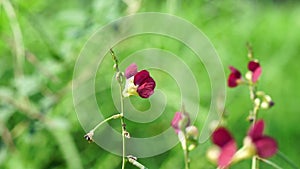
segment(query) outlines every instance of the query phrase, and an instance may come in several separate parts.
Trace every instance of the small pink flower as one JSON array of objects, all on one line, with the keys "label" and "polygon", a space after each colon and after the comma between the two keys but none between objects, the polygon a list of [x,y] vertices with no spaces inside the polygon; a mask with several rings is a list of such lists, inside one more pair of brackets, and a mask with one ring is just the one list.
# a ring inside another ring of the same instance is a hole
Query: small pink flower
[{"label": "small pink flower", "polygon": [[235,68],[232,66],[231,66],[228,68],[232,71],[231,72],[228,78],[228,86],[232,88],[238,86],[238,85],[242,79],[242,77],[240,71]]},{"label": "small pink flower", "polygon": [[212,142],[217,145],[220,149],[220,153],[219,153],[217,161],[219,169],[220,168],[225,168],[229,166],[231,162],[233,157],[237,150],[237,146],[235,141],[234,139],[226,128],[222,127],[220,127],[213,132],[212,137]]},{"label": "small pink flower", "polygon": [[260,120],[256,122],[253,127],[250,128],[248,132],[248,136],[250,137],[252,142],[255,146],[256,150],[256,152],[259,157],[266,158],[273,156],[277,151],[277,145],[276,141],[272,138],[268,136],[263,135],[264,125],[264,121],[262,120]]},{"label": "small pink flower", "polygon": [[257,81],[259,78],[262,72],[262,69],[259,63],[260,62],[254,61],[250,61],[248,64],[248,71],[249,69],[252,73],[252,77],[251,79],[253,83],[257,82]]},{"label": "small pink flower", "polygon": [[174,117],[171,123],[171,126],[176,130],[174,131],[178,134],[179,131],[183,130],[190,125],[190,118],[188,114],[187,113],[177,112],[176,112]]},{"label": "small pink flower", "polygon": [[154,81],[147,70],[143,70],[139,72],[137,72],[137,65],[134,63],[133,63],[127,67],[125,71],[126,82],[124,91],[123,92],[123,96],[126,97],[130,96],[131,95],[138,95],[143,98],[147,98],[151,96],[154,92],[154,89],[156,85],[155,81]]}]

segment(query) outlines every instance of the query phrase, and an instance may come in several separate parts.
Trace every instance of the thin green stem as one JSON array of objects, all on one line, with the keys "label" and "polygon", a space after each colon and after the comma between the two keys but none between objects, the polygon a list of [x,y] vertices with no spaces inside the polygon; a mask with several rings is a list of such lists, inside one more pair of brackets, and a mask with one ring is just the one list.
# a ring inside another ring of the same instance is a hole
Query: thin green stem
[{"label": "thin green stem", "polygon": [[256,87],[252,85],[254,84],[251,83],[249,84],[250,98],[253,103],[253,110],[250,112],[249,117],[250,122],[251,120],[252,125],[254,125],[256,121],[257,116],[260,106],[260,102],[258,105],[255,100],[256,100],[257,97],[256,92]]},{"label": "thin green stem", "polygon": [[122,85],[123,84],[119,83],[120,93],[120,110],[121,108],[120,114],[122,115],[121,120],[122,136],[122,169],[126,168],[125,167],[126,157],[126,151],[125,138],[126,126],[123,115],[124,111],[124,103],[122,94],[123,88],[122,90]]},{"label": "thin green stem", "polygon": [[[250,97],[251,101],[252,99],[253,105],[253,109],[250,114],[249,117],[250,122],[251,120],[252,126],[254,126],[256,121],[258,112],[260,107],[260,102],[258,105],[256,102],[256,98],[257,98],[256,94],[256,90],[255,86],[251,83],[250,85],[249,83]],[[252,158],[252,165],[251,169],[258,169],[259,167],[258,168],[257,158],[258,157],[254,156]]]},{"label": "thin green stem", "polygon": [[248,42],[247,41],[246,46],[248,50],[248,58],[251,60],[254,58],[253,49],[250,43]]},{"label": "thin green stem", "polygon": [[287,163],[294,169],[299,169],[299,167],[293,162],[283,153],[281,151],[277,151],[279,152],[277,153],[279,157],[285,161]]},{"label": "thin green stem", "polygon": [[[184,155],[185,167],[185,169],[189,169],[189,152],[187,144],[187,139],[188,141],[187,136],[185,130],[185,129],[181,131],[183,134],[184,138],[183,142],[181,142],[182,147]],[[186,113],[185,108],[185,106],[183,102],[182,104],[181,111],[184,115]]]},{"label": "thin green stem", "polygon": [[113,119],[121,118],[122,116],[122,114],[116,114],[112,116],[108,118],[107,118],[99,123],[99,124],[94,127],[90,132],[95,132],[95,130],[103,124],[107,122],[108,121],[109,121]]},{"label": "thin green stem", "polygon": [[[257,96],[256,93],[256,89],[255,85],[251,82],[249,82],[249,88],[250,94],[250,98],[253,103],[253,109],[250,113],[249,115],[249,119],[252,124],[252,126],[254,126],[256,122],[257,117],[260,106],[260,103],[257,103],[256,100]],[[251,169],[256,169],[260,168],[258,166],[257,158],[258,157],[254,156],[252,158],[252,165]]]},{"label": "thin green stem", "polygon": [[185,169],[189,169],[189,152],[187,146],[184,151],[185,167]]},{"label": "thin green stem", "polygon": [[187,139],[185,131],[181,131],[184,137],[182,138],[185,139],[181,141],[181,143],[183,151],[185,165],[185,169],[189,169],[189,152],[187,144]]},{"label": "thin green stem", "polygon": [[110,48],[110,53],[114,62],[115,62],[114,67],[116,71],[116,78],[119,85],[120,97],[120,114],[122,115],[121,120],[122,138],[122,169],[126,168],[125,167],[126,157],[126,148],[125,135],[127,135],[128,134],[126,130],[126,124],[124,120],[124,100],[123,100],[124,98],[122,94],[123,88],[123,75],[121,71],[120,73],[118,62],[119,64],[119,62],[113,50],[111,49]]},{"label": "thin green stem", "polygon": [[276,169],[284,169],[282,168],[276,164],[268,160],[258,157],[257,158],[257,159],[271,166]]},{"label": "thin green stem", "polygon": [[251,169],[257,169],[257,165],[256,156],[253,156],[252,159],[252,165]]}]

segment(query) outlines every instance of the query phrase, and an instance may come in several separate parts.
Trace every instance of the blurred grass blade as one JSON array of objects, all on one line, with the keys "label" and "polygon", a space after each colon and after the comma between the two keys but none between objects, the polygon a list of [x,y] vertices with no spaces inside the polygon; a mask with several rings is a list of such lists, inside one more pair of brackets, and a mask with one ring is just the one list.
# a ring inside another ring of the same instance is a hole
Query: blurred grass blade
[{"label": "blurred grass blade", "polygon": [[24,75],[23,74],[23,67],[25,52],[24,48],[23,39],[22,33],[17,19],[16,14],[12,5],[9,0],[1,0],[0,2],[1,2],[9,20],[10,25],[11,27],[14,38],[16,54],[16,58],[15,75],[16,77]]},{"label": "blurred grass blade", "polygon": [[76,148],[76,146],[70,134],[67,130],[61,130],[53,129],[50,127],[49,126],[49,130],[53,135],[58,143],[64,157],[66,161],[67,165],[69,169],[83,169],[80,157]]}]

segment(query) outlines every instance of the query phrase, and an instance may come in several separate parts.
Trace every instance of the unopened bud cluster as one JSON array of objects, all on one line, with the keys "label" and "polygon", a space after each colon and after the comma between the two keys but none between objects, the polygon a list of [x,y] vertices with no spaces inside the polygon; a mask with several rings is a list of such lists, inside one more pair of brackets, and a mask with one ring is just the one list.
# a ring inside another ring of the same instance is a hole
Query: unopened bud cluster
[{"label": "unopened bud cluster", "polygon": [[184,112],[176,112],[174,117],[171,123],[171,125],[174,129],[177,134],[180,141],[184,150],[187,149],[190,151],[194,149],[198,144],[199,131],[198,130],[196,126],[190,125],[190,117],[188,113]]}]

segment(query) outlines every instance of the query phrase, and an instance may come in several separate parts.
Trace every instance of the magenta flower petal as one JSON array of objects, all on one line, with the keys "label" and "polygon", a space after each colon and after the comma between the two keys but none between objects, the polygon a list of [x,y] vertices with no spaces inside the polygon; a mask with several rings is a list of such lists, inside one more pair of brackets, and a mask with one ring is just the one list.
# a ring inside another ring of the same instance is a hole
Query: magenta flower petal
[{"label": "magenta flower petal", "polygon": [[259,78],[262,72],[262,71],[261,67],[259,67],[253,72],[252,77],[252,81],[253,83],[257,82],[257,81]]},{"label": "magenta flower petal", "polygon": [[152,77],[150,77],[149,71],[143,70],[134,75],[134,85],[138,85],[137,91],[140,97],[144,98],[148,98],[149,97],[154,93],[154,89],[156,86],[156,84]]},{"label": "magenta flower petal", "polygon": [[218,166],[221,168],[225,168],[229,166],[233,157],[237,150],[237,146],[234,140],[228,141],[226,145],[222,147],[220,155],[218,159]]},{"label": "magenta flower petal", "polygon": [[179,122],[182,118],[181,112],[176,112],[173,119],[171,123],[171,125],[175,130],[177,134],[179,131],[178,122],[179,124]]},{"label": "magenta flower petal", "polygon": [[233,66],[229,66],[229,70],[230,69],[232,74],[234,74],[236,78],[241,78],[241,74],[239,70],[238,70],[234,67]]},{"label": "magenta flower petal", "polygon": [[260,65],[258,62],[254,61],[250,61],[248,64],[248,70],[252,71],[253,73],[258,67],[259,69]]},{"label": "magenta flower petal", "polygon": [[237,69],[232,66],[231,66],[228,68],[232,71],[231,72],[228,78],[228,86],[231,87],[236,87],[238,84],[238,82],[241,78],[241,74]]},{"label": "magenta flower petal", "polygon": [[218,166],[221,168],[225,168],[230,165],[232,159],[234,155],[237,150],[237,146],[235,141],[227,129],[223,127],[220,127],[213,132],[212,136],[212,140],[214,144],[218,145],[221,149],[220,156],[219,154],[218,161]]},{"label": "magenta flower petal", "polygon": [[138,86],[137,91],[140,97],[141,96],[143,98],[147,98],[151,96],[154,92],[154,89],[156,85],[155,81],[150,77],[149,77],[145,80],[144,80],[142,84]]},{"label": "magenta flower petal", "polygon": [[260,120],[256,122],[253,127],[249,129],[248,134],[254,144],[255,145],[258,156],[262,157],[263,158],[267,158],[273,156],[277,151],[277,145],[276,141],[272,138],[268,136],[263,135],[264,125],[264,121],[262,120]]},{"label": "magenta flower petal", "polygon": [[228,80],[228,86],[230,87],[234,87],[238,86],[237,80],[238,80],[234,74],[230,74]]},{"label": "magenta flower petal", "polygon": [[131,95],[138,95],[143,98],[147,98],[151,96],[154,92],[154,88],[156,87],[156,84],[154,80],[150,75],[148,71],[144,70],[137,72],[137,65],[134,63],[133,63],[127,67],[125,71],[125,77],[127,78],[123,94],[124,97],[127,97]]},{"label": "magenta flower petal", "polygon": [[125,71],[125,76],[127,79],[133,76],[137,73],[137,65],[134,63],[133,63],[127,67]]},{"label": "magenta flower petal", "polygon": [[147,70],[143,70],[139,72],[134,76],[134,84],[137,85],[141,85],[144,81],[150,77],[149,72]]},{"label": "magenta flower petal", "polygon": [[[183,124],[185,128],[189,126],[190,124],[190,118],[188,113],[176,112],[173,119],[171,123],[171,125],[175,130],[176,134],[177,132],[177,135],[180,130],[180,128],[179,123],[183,120],[185,120],[182,118],[186,117],[187,119],[186,123]],[[181,124],[182,126],[182,123]]]},{"label": "magenta flower petal", "polygon": [[254,142],[257,151],[257,155],[258,153],[259,157],[266,158],[273,156],[275,153],[276,155],[277,150],[278,150],[276,141],[272,138],[268,136],[264,136],[259,139],[255,141]]},{"label": "magenta flower petal", "polygon": [[223,127],[221,127],[217,129],[213,132],[212,137],[212,139],[213,143],[217,145],[222,148],[224,146],[228,143],[233,140],[232,136],[231,135],[227,129]]},{"label": "magenta flower petal", "polygon": [[264,121],[262,120],[257,121],[254,125],[254,126],[251,127],[248,132],[248,137],[249,135],[254,142],[257,138],[258,139],[263,136],[264,125]]},{"label": "magenta flower petal", "polygon": [[259,63],[260,62],[254,61],[250,61],[248,64],[248,71],[249,69],[252,73],[252,81],[253,83],[257,82],[257,81],[259,78],[262,72],[262,69]]}]

